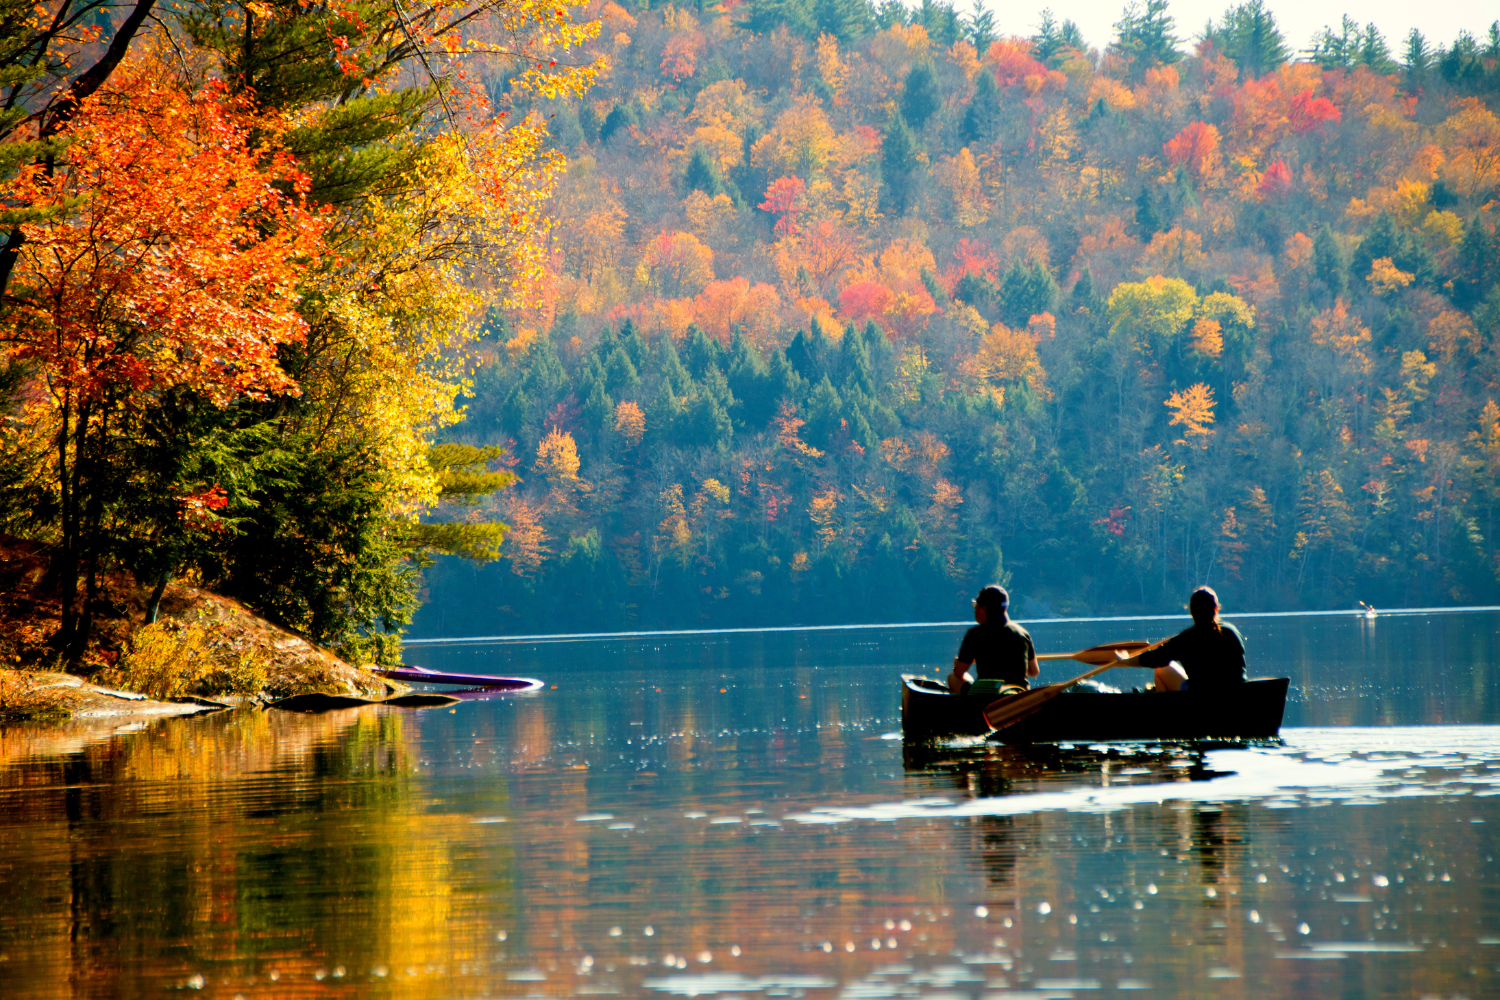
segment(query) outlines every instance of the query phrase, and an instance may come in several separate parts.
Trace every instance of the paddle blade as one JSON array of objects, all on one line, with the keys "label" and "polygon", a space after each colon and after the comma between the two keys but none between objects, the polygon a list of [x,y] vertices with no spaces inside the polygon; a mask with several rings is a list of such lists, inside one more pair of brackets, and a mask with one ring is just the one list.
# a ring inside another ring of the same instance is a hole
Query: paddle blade
[{"label": "paddle blade", "polygon": [[1016,723],[1040,710],[1058,691],[1050,690],[1051,686],[997,700],[984,710],[985,719],[992,729],[999,730]]},{"label": "paddle blade", "polygon": [[1124,657],[1129,657],[1147,648],[1151,644],[1145,641],[1127,641],[1099,645],[1076,653],[1072,659],[1091,665],[1115,664],[1122,657],[1116,654],[1122,652]]},{"label": "paddle blade", "polygon": [[1117,651],[1125,657],[1133,656],[1151,645],[1147,641],[1131,640],[1107,643],[1069,654],[1043,654],[1037,658],[1041,661],[1047,661],[1071,659],[1092,665],[1102,665],[1115,662],[1121,657],[1117,656]]}]

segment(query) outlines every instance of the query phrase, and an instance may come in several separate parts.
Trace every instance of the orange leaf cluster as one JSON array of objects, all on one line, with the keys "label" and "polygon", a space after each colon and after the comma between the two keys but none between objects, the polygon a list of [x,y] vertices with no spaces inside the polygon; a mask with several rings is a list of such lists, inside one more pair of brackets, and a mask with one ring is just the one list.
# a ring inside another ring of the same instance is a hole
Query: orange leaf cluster
[{"label": "orange leaf cluster", "polygon": [[324,223],[301,202],[307,180],[285,152],[255,135],[275,135],[274,126],[209,89],[191,95],[178,87],[159,63],[141,59],[118,70],[110,85],[85,103],[70,127],[71,146],[53,174],[34,168],[21,172],[0,191],[4,201],[56,209],[52,216],[24,227],[26,238],[13,287],[25,304],[12,315],[9,332],[21,358],[39,362],[54,386],[81,399],[99,398],[117,384],[147,394],[189,385],[222,406],[242,397],[297,390],[276,361],[277,345],[300,341],[305,333],[295,288],[305,263],[321,257]]}]

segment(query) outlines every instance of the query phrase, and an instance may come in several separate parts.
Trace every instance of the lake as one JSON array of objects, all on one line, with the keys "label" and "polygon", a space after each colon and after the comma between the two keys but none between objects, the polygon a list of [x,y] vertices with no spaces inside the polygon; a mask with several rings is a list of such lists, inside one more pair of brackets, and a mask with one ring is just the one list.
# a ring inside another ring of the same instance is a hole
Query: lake
[{"label": "lake", "polygon": [[[1500,612],[1230,618],[1246,633],[1253,674],[1293,678],[1282,741],[1248,745],[905,746],[900,738],[899,673],[946,674],[963,627],[941,626],[412,645],[407,660],[433,668],[538,676],[546,690],[419,711],[369,707],[317,715],[244,711],[165,721],[102,738],[67,729],[0,728],[0,997],[216,997],[725,997],[901,998],[1234,997],[1493,997],[1500,994]],[[1066,651],[1113,639],[1158,638],[1184,626],[1181,620],[1030,623],[1040,651]],[[1146,682],[1149,672],[1116,670],[1100,678],[1126,687]],[[1043,681],[1085,669],[1073,663],[1045,665]]]}]

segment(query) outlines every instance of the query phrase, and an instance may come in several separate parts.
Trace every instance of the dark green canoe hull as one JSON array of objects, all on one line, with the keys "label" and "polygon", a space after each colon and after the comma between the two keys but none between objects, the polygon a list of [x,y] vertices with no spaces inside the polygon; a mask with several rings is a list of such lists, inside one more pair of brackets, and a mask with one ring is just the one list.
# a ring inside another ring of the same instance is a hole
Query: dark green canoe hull
[{"label": "dark green canoe hull", "polygon": [[[1229,691],[1157,693],[1068,691],[1052,699],[1033,715],[996,733],[994,739],[1008,743],[1171,741],[1207,739],[1256,739],[1276,737],[1282,722],[1289,681],[1286,677],[1254,679]],[[902,706],[903,736],[908,740],[987,735],[991,730],[984,718],[984,709],[996,700],[994,695],[950,695],[939,681],[903,674]]]}]

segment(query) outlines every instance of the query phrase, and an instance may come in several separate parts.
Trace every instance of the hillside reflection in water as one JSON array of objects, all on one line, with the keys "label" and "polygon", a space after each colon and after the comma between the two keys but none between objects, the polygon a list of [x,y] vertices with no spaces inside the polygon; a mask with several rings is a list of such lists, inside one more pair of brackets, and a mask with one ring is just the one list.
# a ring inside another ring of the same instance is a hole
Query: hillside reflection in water
[{"label": "hillside reflection in water", "polygon": [[[1500,993],[1500,913],[1494,832],[1500,821],[1500,698],[1494,668],[1500,615],[1477,613],[1424,618],[1251,620],[1245,627],[1259,674],[1289,673],[1300,693],[1280,743],[1184,747],[903,747],[895,675],[950,660],[958,629],[511,644],[420,650],[425,666],[542,675],[557,689],[421,713],[368,708],[313,716],[241,712],[157,724],[109,739],[29,729],[0,730],[0,995],[10,997],[136,996],[184,987],[217,996],[532,996],[1089,997],[1136,991],[1159,997],[1483,997]],[[1078,648],[1103,638],[1164,635],[1175,623],[1036,626],[1042,649]]]}]

